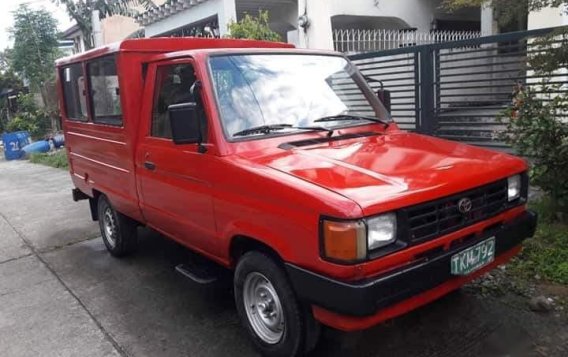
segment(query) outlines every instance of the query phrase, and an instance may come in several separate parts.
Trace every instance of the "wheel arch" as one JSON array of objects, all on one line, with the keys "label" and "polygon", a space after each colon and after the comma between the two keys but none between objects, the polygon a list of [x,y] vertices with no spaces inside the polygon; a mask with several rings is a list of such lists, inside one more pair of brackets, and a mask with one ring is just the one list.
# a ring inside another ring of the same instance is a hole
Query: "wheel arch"
[{"label": "wheel arch", "polygon": [[261,240],[256,238],[245,235],[236,235],[232,237],[229,247],[229,263],[231,268],[235,267],[240,257],[248,252],[253,251],[257,251],[262,252],[275,259],[278,264],[282,264],[284,261],[280,254],[272,247],[267,244]]}]

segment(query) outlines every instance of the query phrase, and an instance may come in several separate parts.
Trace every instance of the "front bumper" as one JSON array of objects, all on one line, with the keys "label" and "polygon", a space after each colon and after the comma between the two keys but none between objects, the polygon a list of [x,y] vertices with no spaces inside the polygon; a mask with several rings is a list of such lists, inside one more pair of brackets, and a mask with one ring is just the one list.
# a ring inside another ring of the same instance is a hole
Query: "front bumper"
[{"label": "front bumper", "polygon": [[296,292],[299,297],[315,305],[335,313],[352,316],[363,317],[373,315],[378,311],[454,280],[466,281],[462,277],[452,276],[450,270],[450,262],[452,255],[492,236],[496,237],[495,260],[517,246],[525,239],[533,236],[536,228],[537,216],[535,212],[526,211],[511,221],[494,230],[485,233],[464,245],[458,246],[420,260],[411,265],[375,278],[354,282],[344,282],[332,279],[306,270],[291,264],[286,264],[287,271]]}]

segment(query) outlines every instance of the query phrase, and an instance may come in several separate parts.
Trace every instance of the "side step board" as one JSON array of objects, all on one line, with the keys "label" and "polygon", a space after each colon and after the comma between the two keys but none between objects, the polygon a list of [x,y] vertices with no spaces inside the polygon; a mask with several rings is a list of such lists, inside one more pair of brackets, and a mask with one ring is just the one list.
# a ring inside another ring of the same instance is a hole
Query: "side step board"
[{"label": "side step board", "polygon": [[219,279],[219,268],[215,267],[212,263],[207,264],[180,264],[175,267],[176,271],[194,282],[199,284],[206,285],[211,284],[215,282]]}]

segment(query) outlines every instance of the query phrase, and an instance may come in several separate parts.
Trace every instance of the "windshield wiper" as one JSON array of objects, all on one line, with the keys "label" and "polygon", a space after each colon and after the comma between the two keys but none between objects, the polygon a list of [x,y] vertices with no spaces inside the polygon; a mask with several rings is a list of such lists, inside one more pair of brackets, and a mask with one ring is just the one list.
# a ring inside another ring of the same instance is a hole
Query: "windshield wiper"
[{"label": "windshield wiper", "polygon": [[264,134],[268,134],[273,131],[286,129],[290,128],[294,127],[290,124],[271,124],[269,125],[263,125],[245,129],[241,131],[239,131],[233,134],[233,136],[245,136],[258,133]]},{"label": "windshield wiper", "polygon": [[321,126],[294,126],[291,128],[295,129],[304,130],[323,131],[327,131],[327,136],[330,137],[333,135],[334,131],[333,129],[328,128]]},{"label": "windshield wiper", "polygon": [[334,130],[326,128],[322,126],[294,126],[291,124],[273,124],[269,125],[265,125],[249,128],[238,132],[233,134],[233,136],[245,136],[259,133],[262,134],[268,134],[273,131],[288,129],[308,130],[323,131],[327,131],[329,136],[333,135]]},{"label": "windshield wiper", "polygon": [[365,120],[374,122],[382,124],[387,128],[390,124],[389,122],[373,117],[364,116],[360,115],[340,114],[339,115],[327,116],[314,120],[314,122],[326,122],[335,121],[358,120]]}]

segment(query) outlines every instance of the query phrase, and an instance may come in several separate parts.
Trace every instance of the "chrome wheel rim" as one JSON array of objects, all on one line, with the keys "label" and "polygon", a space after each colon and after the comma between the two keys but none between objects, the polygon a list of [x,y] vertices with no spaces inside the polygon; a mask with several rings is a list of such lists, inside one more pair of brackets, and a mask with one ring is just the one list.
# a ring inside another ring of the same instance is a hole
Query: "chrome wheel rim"
[{"label": "chrome wheel rim", "polygon": [[280,300],[272,283],[263,275],[257,272],[253,272],[248,274],[245,280],[243,290],[243,299],[248,319],[251,326],[258,337],[267,344],[276,344],[282,339],[285,329],[285,323],[282,306]]},{"label": "chrome wheel rim", "polygon": [[104,234],[107,241],[113,249],[116,245],[116,224],[114,215],[111,208],[107,207],[104,212],[103,217],[103,222]]}]

